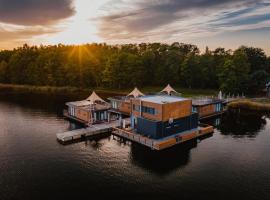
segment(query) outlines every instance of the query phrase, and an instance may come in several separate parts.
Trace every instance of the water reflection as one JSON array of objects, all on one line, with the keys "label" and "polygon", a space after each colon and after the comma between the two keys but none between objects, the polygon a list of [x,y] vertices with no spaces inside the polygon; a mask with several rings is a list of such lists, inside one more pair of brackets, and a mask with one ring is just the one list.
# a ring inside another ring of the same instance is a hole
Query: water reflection
[{"label": "water reflection", "polygon": [[197,140],[195,140],[161,151],[154,151],[148,148],[141,145],[135,143],[131,145],[131,162],[136,165],[152,172],[159,174],[166,174],[176,169],[186,166],[190,161],[190,151],[191,149],[196,147],[197,145]]},{"label": "water reflection", "polygon": [[209,120],[203,122],[213,125],[224,135],[231,135],[237,137],[256,137],[260,131],[264,128],[267,122],[266,119],[267,117],[265,113],[255,112],[236,109],[238,110],[230,110],[223,114],[221,117]]}]

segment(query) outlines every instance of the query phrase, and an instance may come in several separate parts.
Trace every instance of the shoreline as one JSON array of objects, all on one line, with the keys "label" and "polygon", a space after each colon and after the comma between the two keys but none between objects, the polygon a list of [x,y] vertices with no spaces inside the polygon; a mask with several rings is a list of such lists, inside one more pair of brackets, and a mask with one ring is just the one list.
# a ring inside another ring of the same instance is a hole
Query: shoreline
[{"label": "shoreline", "polygon": [[[67,87],[46,86],[42,86],[24,85],[8,84],[4,84],[0,83],[0,92],[11,93],[22,93],[43,94],[57,94],[61,95],[68,94],[66,95],[82,94],[87,96],[88,95],[94,90],[98,93],[117,95],[126,95],[135,88],[120,89],[104,88],[83,88],[73,87],[65,86]],[[202,96],[212,96],[217,95],[218,91],[211,89],[196,89],[182,88],[178,88],[176,87],[175,89],[180,92],[183,96],[183,97]],[[142,88],[138,88],[144,93],[153,93],[161,91],[164,87],[144,87]]]},{"label": "shoreline", "polygon": [[228,108],[231,109],[243,109],[253,111],[255,111],[270,112],[270,98],[253,98],[255,99],[251,99],[237,100],[232,102],[228,104]]}]

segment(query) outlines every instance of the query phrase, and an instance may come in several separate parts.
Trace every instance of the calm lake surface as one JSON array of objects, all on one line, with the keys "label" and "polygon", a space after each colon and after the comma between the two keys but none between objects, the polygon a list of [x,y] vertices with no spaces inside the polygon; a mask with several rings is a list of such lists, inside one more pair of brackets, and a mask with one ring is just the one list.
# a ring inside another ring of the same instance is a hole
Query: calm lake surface
[{"label": "calm lake surface", "polygon": [[193,141],[162,152],[154,152],[140,145],[128,143],[124,144],[116,140],[111,136],[97,140],[88,140],[68,145],[61,145],[56,140],[56,133],[76,128],[77,125],[62,118],[62,111],[65,101],[80,99],[81,97],[21,94],[0,94],[0,199],[37,199],[76,198],[83,197],[88,199],[109,196],[120,196],[124,198],[140,196],[147,196],[167,199],[171,197],[176,197],[180,199],[249,199],[270,199],[270,122],[267,115],[256,113],[249,113],[242,111],[230,112],[222,117],[208,122],[218,125],[213,136],[198,141]]}]

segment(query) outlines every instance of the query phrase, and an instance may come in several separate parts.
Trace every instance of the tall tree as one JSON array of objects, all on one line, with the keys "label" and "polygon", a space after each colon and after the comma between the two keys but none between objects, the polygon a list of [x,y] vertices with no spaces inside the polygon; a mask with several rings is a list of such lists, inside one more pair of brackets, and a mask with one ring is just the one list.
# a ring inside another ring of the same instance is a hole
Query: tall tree
[{"label": "tall tree", "polygon": [[222,72],[219,74],[220,88],[224,91],[228,93],[235,94],[240,94],[244,92],[247,92],[247,84],[249,80],[249,77],[250,65],[248,61],[247,55],[243,51],[239,50],[235,51],[233,57],[232,55],[232,59],[227,59],[224,64]]}]

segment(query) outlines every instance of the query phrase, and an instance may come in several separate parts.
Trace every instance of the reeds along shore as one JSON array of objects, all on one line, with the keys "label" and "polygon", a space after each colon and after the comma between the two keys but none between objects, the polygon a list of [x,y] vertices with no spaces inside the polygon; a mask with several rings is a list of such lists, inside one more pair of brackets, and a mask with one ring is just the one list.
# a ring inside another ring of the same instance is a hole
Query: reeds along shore
[{"label": "reeds along shore", "polygon": [[250,99],[246,99],[244,100],[240,100],[234,101],[228,104],[228,108],[232,108],[233,109],[237,108],[249,110],[260,111],[270,111],[270,99],[253,99],[255,100]]},{"label": "reeds along shore", "polygon": [[[94,90],[98,93],[107,94],[121,95],[125,95],[128,94],[131,89],[131,88],[120,89],[110,88],[83,88],[66,86],[66,87],[44,86],[23,85],[11,84],[4,84],[0,83],[0,92],[15,93],[20,93],[51,94],[60,94],[71,95],[78,94],[86,96],[92,91]],[[212,96],[217,95],[218,91],[211,89],[199,89],[179,88],[175,88],[176,90],[181,92],[185,97],[200,96]],[[156,86],[152,86],[154,87],[145,87],[141,88],[142,91],[146,93],[152,92],[159,92],[162,88],[162,86],[158,87]]]}]

